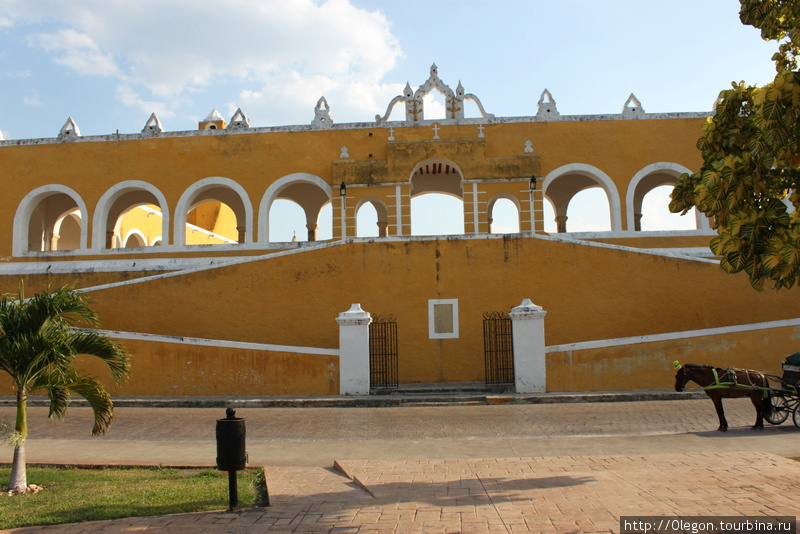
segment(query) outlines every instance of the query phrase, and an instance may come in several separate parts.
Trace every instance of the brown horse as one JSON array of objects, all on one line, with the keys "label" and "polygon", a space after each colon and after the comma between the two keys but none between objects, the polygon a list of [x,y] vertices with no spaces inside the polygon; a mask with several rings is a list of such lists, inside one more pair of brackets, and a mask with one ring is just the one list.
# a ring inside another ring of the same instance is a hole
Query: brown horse
[{"label": "brown horse", "polygon": [[727,431],[728,425],[724,415],[722,403],[722,398],[733,398],[750,397],[756,411],[757,417],[756,422],[752,429],[757,430],[763,429],[763,416],[769,405],[765,388],[770,387],[767,378],[760,372],[748,370],[716,368],[706,365],[687,364],[679,368],[676,377],[675,390],[679,392],[683,391],[690,380],[703,387],[706,393],[713,401],[719,420],[719,431]]}]

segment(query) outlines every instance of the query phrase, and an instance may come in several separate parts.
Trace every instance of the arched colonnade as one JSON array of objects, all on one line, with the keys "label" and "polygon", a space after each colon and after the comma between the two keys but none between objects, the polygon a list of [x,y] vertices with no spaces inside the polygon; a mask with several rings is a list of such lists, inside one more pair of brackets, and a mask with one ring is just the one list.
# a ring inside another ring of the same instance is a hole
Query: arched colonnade
[{"label": "arched colonnade", "polygon": [[[172,206],[157,186],[142,180],[123,180],[104,192],[91,212],[78,190],[59,184],[44,185],[29,192],[17,206],[14,221],[13,254],[77,250],[93,253],[110,249],[151,246],[180,248],[201,243],[228,244],[266,244],[270,242],[270,212],[276,200],[288,200],[297,204],[304,214],[308,241],[316,241],[321,210],[330,203],[332,210],[332,238],[337,239],[360,236],[359,219],[367,206],[373,207],[378,237],[412,235],[411,200],[432,193],[459,199],[463,204],[464,234],[490,233],[498,205],[511,210],[521,232],[543,232],[543,205],[546,200],[552,205],[559,232],[567,231],[567,208],[578,193],[590,188],[600,188],[607,198],[611,232],[639,231],[643,197],[658,186],[673,184],[682,173],[691,171],[676,163],[659,162],[643,167],[628,182],[624,191],[620,191],[615,181],[600,169],[584,163],[572,163],[552,170],[533,184],[526,178],[502,180],[484,180],[465,177],[456,162],[439,157],[418,163],[404,182],[377,184],[331,184],[321,177],[305,173],[289,174],[271,183],[256,204],[242,185],[227,177],[206,177],[189,186]],[[701,216],[697,218],[697,229],[708,229],[708,220]]]}]

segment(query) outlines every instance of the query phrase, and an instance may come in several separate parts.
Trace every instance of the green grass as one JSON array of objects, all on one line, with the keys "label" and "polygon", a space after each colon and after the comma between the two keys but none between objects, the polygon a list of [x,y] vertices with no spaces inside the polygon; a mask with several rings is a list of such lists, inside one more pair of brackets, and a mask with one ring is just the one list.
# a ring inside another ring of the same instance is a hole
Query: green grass
[{"label": "green grass", "polygon": [[[227,510],[229,506],[228,474],[214,469],[130,468],[111,468],[85,469],[69,467],[44,467],[28,466],[27,473],[28,483],[43,486],[44,490],[39,493],[13,496],[0,495],[0,529],[5,529],[132,517],[219,510]],[[239,507],[253,506],[254,494],[251,483],[258,470],[252,469],[238,473]],[[0,466],[0,487],[6,488],[10,479],[10,465]]]}]

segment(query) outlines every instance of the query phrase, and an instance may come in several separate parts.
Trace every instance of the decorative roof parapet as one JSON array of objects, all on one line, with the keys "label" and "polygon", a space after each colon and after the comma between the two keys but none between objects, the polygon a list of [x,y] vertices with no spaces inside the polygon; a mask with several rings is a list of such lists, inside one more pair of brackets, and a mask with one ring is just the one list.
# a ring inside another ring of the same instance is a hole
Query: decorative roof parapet
[{"label": "decorative roof parapet", "polygon": [[163,133],[163,127],[160,121],[155,112],[152,113],[141,132],[143,137],[152,137],[157,135]]},{"label": "decorative roof parapet", "polygon": [[58,136],[59,141],[72,141],[81,136],[80,130],[73,118],[70,116],[66,122],[62,127]]},{"label": "decorative roof parapet", "polygon": [[644,118],[645,112],[642,107],[641,103],[632,92],[629,97],[626,101],[623,107],[622,114],[624,118]]},{"label": "decorative roof parapet", "polygon": [[311,123],[312,128],[319,129],[330,129],[333,125],[333,121],[330,116],[330,108],[324,96],[318,100],[314,110],[315,116]]},{"label": "decorative roof parapet", "polygon": [[488,121],[494,118],[493,114],[487,114],[479,98],[472,94],[466,94],[460,81],[455,92],[438,77],[438,68],[435,63],[431,65],[429,78],[414,92],[407,81],[402,95],[398,95],[391,100],[384,115],[376,115],[376,123],[381,126],[387,122],[395,105],[401,102],[405,104],[405,114],[404,123],[409,126],[426,125],[432,121],[424,119],[424,97],[435,89],[445,96],[445,102],[446,114],[444,119],[435,119],[435,122],[446,124],[458,123],[464,120],[464,100],[470,100],[476,104],[483,119]]},{"label": "decorative roof parapet", "polygon": [[242,108],[237,108],[236,112],[233,115],[227,128],[229,130],[244,130],[250,128],[250,122],[241,109]]},{"label": "decorative roof parapet", "polygon": [[545,88],[541,95],[537,105],[537,117],[543,119],[552,118],[556,118],[560,116],[560,114],[557,109],[556,103],[548,89]]}]

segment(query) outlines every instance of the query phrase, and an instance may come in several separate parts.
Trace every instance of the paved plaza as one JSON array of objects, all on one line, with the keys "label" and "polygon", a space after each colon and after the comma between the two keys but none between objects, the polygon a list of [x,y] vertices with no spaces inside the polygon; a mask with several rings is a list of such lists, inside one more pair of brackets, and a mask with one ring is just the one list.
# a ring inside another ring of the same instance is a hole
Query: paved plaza
[{"label": "paved plaza", "polygon": [[[187,514],[13,530],[18,534],[47,533],[253,533],[257,532],[340,533],[509,533],[522,532],[565,533],[619,532],[619,516],[633,515],[732,516],[797,515],[800,464],[788,458],[800,455],[800,431],[789,422],[757,432],[748,429],[756,417],[748,399],[727,401],[726,410],[731,428],[727,433],[716,432],[717,420],[710,400],[517,405],[415,406],[384,408],[243,408],[236,414],[245,418],[250,465],[265,465],[272,506],[233,514],[226,512]],[[118,408],[117,419],[107,437],[89,438],[90,414],[87,408],[73,408],[59,427],[47,423],[45,408],[32,408],[28,460],[32,463],[114,464],[213,466],[215,457],[214,422],[225,415],[222,408],[130,408]],[[9,417],[13,409],[0,406],[0,417]]]}]

